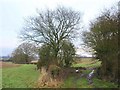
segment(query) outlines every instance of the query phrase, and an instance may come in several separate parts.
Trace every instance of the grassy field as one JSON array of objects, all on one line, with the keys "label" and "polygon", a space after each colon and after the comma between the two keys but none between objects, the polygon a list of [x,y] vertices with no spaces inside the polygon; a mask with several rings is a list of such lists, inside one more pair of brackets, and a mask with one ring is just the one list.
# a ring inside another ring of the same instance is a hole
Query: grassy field
[{"label": "grassy field", "polygon": [[83,58],[81,59],[76,61],[76,63],[73,63],[72,67],[87,67],[85,68],[89,67],[94,68],[95,67],[99,67],[101,65],[101,61],[95,60],[97,59],[87,58]]},{"label": "grassy field", "polygon": [[39,76],[39,71],[35,70],[35,67],[37,66],[33,65],[20,65],[22,66],[7,68],[3,68],[2,71],[2,87],[5,88],[29,88],[27,87],[31,88],[29,87],[34,87],[35,83],[37,80]]},{"label": "grassy field", "polygon": [[[5,66],[2,70],[2,87],[5,88],[32,88],[36,86],[36,83],[40,75],[40,72],[36,70],[35,69],[36,66],[34,65],[29,64],[27,65],[28,64],[25,64],[21,65],[12,65],[12,68],[11,65],[5,65]],[[93,78],[93,82],[95,82],[91,85],[89,85],[86,77],[80,77],[80,75],[74,76],[76,75],[68,75],[66,79],[65,79],[63,84],[59,87],[64,88],[115,88],[118,86],[113,83],[108,82],[104,81],[101,80],[96,78],[97,77]],[[84,59],[80,60],[76,63],[73,64],[72,67],[83,67],[90,68],[99,67],[101,64],[101,62],[96,60],[87,59]],[[83,74],[89,75],[88,74],[92,71],[88,69],[87,70],[83,70],[82,73]]]},{"label": "grassy field", "polygon": [[[80,77],[80,75],[76,76],[67,76],[69,77],[65,80],[63,85],[61,86],[64,88],[118,88],[116,87],[118,86],[113,83],[101,80],[95,77],[93,79],[93,84],[89,85],[86,77]],[[101,64],[101,62],[97,60],[94,60],[90,58],[85,58],[87,59],[83,58],[85,59],[78,60],[76,64],[75,62],[72,66],[73,67],[81,67],[92,68],[96,68],[100,66]],[[87,75],[92,71],[88,69],[89,70],[83,70],[82,73],[83,74]]]},{"label": "grassy field", "polygon": [[116,87],[118,86],[113,83],[108,82],[100,80],[101,79],[94,78],[93,80],[93,84],[88,84],[88,82],[86,78],[84,77],[80,78],[79,76],[79,78],[74,76],[70,76],[63,82],[65,83],[61,86],[64,88],[118,88]]}]

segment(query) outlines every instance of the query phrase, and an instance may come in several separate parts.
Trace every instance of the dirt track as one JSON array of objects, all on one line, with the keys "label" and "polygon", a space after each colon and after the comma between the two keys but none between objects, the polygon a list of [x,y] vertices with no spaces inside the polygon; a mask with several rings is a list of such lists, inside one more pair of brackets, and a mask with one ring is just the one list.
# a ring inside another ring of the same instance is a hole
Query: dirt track
[{"label": "dirt track", "polygon": [[16,67],[21,66],[19,64],[15,64],[8,62],[0,62],[0,68],[7,68],[12,67]]}]

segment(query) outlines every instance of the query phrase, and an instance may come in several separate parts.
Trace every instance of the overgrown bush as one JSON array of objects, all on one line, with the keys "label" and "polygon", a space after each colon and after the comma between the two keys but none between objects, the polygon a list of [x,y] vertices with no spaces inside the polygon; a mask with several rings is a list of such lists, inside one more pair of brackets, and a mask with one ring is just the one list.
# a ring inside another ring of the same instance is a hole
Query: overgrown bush
[{"label": "overgrown bush", "polygon": [[72,65],[74,54],[75,56],[75,51],[74,46],[71,42],[67,41],[63,41],[61,44],[61,46],[59,52],[58,51],[57,56],[53,48],[48,44],[46,44],[42,45],[42,46],[39,50],[40,60],[39,58],[38,65],[39,69],[41,66],[45,66],[49,67],[49,66],[54,64],[55,65],[59,66],[60,67],[70,67],[71,63]]},{"label": "overgrown bush", "polygon": [[96,19],[96,21],[91,24],[91,28],[89,32],[85,32],[84,35],[84,42],[86,45],[94,50],[94,53],[97,59],[100,59],[98,60],[102,61],[101,66],[98,70],[99,76],[101,79],[112,81],[114,82],[118,81],[118,72],[119,74],[118,68],[119,70],[118,61],[118,56],[120,55],[118,55],[120,51],[119,52],[118,41],[118,23],[120,20],[117,16],[119,15],[119,12],[111,10],[111,11],[109,10],[105,12],[102,15]]},{"label": "overgrown bush", "polygon": [[49,71],[53,79],[57,76],[59,76],[59,73],[61,68],[55,65],[50,65],[49,67]]}]

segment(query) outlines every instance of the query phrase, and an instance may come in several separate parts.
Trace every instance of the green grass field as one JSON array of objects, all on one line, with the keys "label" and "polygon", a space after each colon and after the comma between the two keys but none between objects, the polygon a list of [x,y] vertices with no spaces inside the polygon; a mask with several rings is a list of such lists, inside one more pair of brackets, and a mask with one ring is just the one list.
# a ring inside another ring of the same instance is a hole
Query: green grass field
[{"label": "green grass field", "polygon": [[2,87],[5,88],[27,88],[34,87],[35,83],[38,79],[39,75],[39,71],[35,70],[35,67],[37,66],[33,65],[22,65],[18,67],[4,68],[2,70]]},{"label": "green grass field", "polygon": [[[86,77],[82,77],[82,78],[79,76],[80,77],[76,76],[67,76],[69,77],[65,80],[63,85],[61,86],[64,88],[118,88],[116,87],[118,86],[113,83],[101,80],[95,77],[94,79],[93,77],[93,84],[91,85],[89,85]],[[85,58],[81,60],[76,61],[78,62],[76,63],[75,63],[71,66],[74,67],[80,67],[93,68],[100,67],[101,63],[100,61],[91,59],[89,58],[85,59]],[[83,70],[83,74],[87,74],[87,75],[92,71],[90,70]]]},{"label": "green grass field", "polygon": [[89,62],[85,63],[87,62],[83,63],[74,64],[71,66],[76,67],[87,67],[85,68],[89,67],[94,68],[94,67],[98,67],[102,64],[100,63],[102,62],[98,61],[94,63]]},{"label": "green grass field", "polygon": [[[5,88],[34,88],[36,86],[36,82],[37,82],[40,75],[40,72],[36,70],[35,69],[36,66],[35,65],[27,64],[23,64],[23,65],[15,67],[3,68],[2,71],[2,87]],[[113,83],[108,82],[100,80],[95,77],[93,80],[94,83],[91,85],[89,85],[86,77],[79,77],[79,74],[78,76],[74,76],[68,75],[68,76],[64,81],[64,83],[59,87],[64,88],[115,88],[118,86]],[[78,62],[73,64],[72,67],[93,67],[91,68],[95,67],[99,67],[101,64],[101,62],[96,60],[92,61],[88,59],[86,60],[82,60]],[[83,74],[88,74],[92,71],[90,70],[83,70]]]},{"label": "green grass field", "polygon": [[95,60],[97,59],[86,58],[82,58],[82,59],[75,61],[78,63],[73,63],[72,67],[87,67],[85,68],[89,67],[94,68],[95,67],[99,67],[101,65],[101,61]]},{"label": "green grass field", "polygon": [[71,76],[69,77],[65,80],[63,85],[61,86],[64,88],[118,88],[116,87],[118,86],[113,83],[108,82],[100,80],[101,79],[94,78],[93,81],[94,83],[90,85],[88,83],[87,79],[85,77],[81,78],[79,78],[79,79],[74,76]]}]

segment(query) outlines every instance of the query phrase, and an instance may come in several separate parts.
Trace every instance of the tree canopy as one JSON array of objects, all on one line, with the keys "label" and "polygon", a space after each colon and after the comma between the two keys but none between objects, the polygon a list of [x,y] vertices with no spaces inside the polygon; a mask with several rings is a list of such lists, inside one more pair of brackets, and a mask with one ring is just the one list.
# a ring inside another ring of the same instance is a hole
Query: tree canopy
[{"label": "tree canopy", "polygon": [[35,60],[37,57],[37,52],[38,54],[37,49],[37,47],[35,45],[28,43],[23,43],[17,47],[13,52],[12,55],[12,59],[14,63],[30,63],[31,60]]},{"label": "tree canopy", "polygon": [[[80,26],[80,21],[81,17],[80,13],[69,8],[62,7],[58,7],[58,8],[54,10],[50,10],[48,9],[45,11],[44,12],[40,11],[36,12],[39,14],[36,16],[32,17],[31,16],[29,20],[27,20],[27,25],[25,25],[23,32],[21,34],[21,38],[24,40],[33,41],[40,44],[41,42],[42,44],[43,52],[46,49],[49,51],[45,53],[42,53],[42,51],[40,56],[42,57],[42,55],[46,57],[47,59],[47,55],[51,54],[52,54],[52,58],[56,61],[53,61],[57,63],[59,58],[59,53],[62,49],[62,48],[66,49],[71,47],[71,45],[72,44],[67,44],[70,46],[66,46],[68,48],[66,48],[65,48],[65,45],[67,45],[66,42],[68,42],[71,43],[71,40],[73,38],[74,38],[76,33]],[[65,52],[68,53],[66,50],[64,53],[65,55]],[[49,52],[49,54],[47,53]],[[52,53],[50,53],[51,51]]]},{"label": "tree canopy", "polygon": [[114,12],[112,8],[111,10],[108,10],[104,12],[103,13],[101,16],[96,19],[96,21],[91,24],[91,27],[89,32],[84,32],[84,39],[83,37],[84,42],[87,46],[93,48],[95,52],[94,53],[98,59],[102,61],[102,65],[100,69],[100,75],[103,79],[104,78],[114,81],[118,79],[118,56],[119,52],[118,43],[118,23],[119,25],[118,10],[117,12],[116,8]]}]

